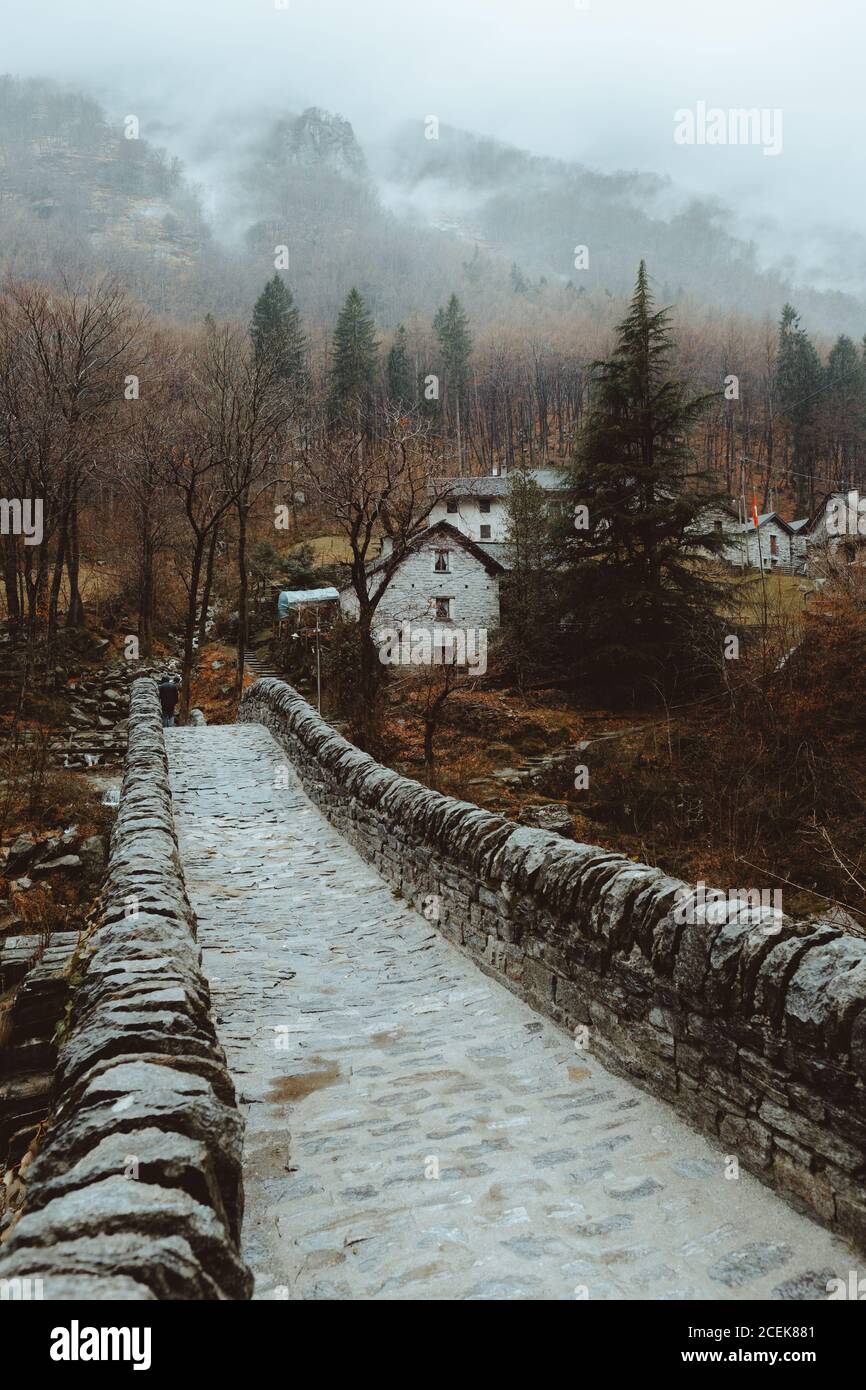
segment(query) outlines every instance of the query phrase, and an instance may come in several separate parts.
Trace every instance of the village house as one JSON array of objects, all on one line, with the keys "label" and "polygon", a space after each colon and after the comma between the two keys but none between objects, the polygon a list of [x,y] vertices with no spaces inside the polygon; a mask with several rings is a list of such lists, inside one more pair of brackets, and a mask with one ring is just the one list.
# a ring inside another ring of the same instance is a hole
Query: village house
[{"label": "village house", "polygon": [[[454,478],[440,480],[434,485],[439,498],[431,509],[430,518],[431,526],[444,519],[471,539],[483,543],[504,544],[507,534],[507,504],[510,482],[508,472],[492,475]],[[565,475],[560,469],[532,469],[530,474],[549,497],[549,506],[553,509],[564,504],[567,491]]]},{"label": "village house", "polygon": [[752,516],[744,521],[734,505],[708,508],[702,518],[702,526],[712,525],[715,530],[724,534],[726,543],[718,557],[733,567],[762,569],[766,573],[804,574],[806,562],[806,535],[809,524],[808,518],[789,523],[775,511],[759,514],[757,529]]},{"label": "village house", "polygon": [[751,517],[743,524],[733,509],[722,508],[715,515],[715,524],[729,538],[722,557],[732,565],[763,569],[765,573],[778,572],[817,578],[826,577],[829,569],[866,563],[866,500],[861,503],[858,493],[831,492],[823,498],[810,516],[788,522],[775,511],[759,514],[757,530]]},{"label": "village house", "polygon": [[[377,612],[377,628],[395,628],[406,622],[415,626],[494,630],[500,626],[501,580],[511,567],[507,542],[509,477],[507,473],[440,479],[434,485],[437,498],[430,511],[429,528],[413,542],[394,574]],[[735,502],[708,507],[699,521],[703,530],[713,529],[726,537],[720,558],[732,567],[799,575],[820,573],[823,558],[841,545],[846,553],[863,554],[864,539],[828,534],[828,513],[841,499],[831,494],[811,517],[788,522],[775,510],[758,515],[757,528],[752,517],[745,519]],[[532,469],[532,475],[548,496],[550,512],[568,505],[566,476],[561,469]],[[371,579],[380,571],[391,552],[390,538],[382,539],[380,555],[367,568]],[[357,616],[357,599],[350,586],[340,593],[341,610],[348,616]]]},{"label": "village house", "polygon": [[806,525],[804,538],[807,573],[817,578],[826,577],[830,570],[844,566],[865,564],[866,555],[866,502],[861,502],[858,492],[844,494],[835,492],[827,495],[819,504]]},{"label": "village house", "polygon": [[[480,545],[448,521],[440,520],[432,525],[412,542],[390,581],[376,613],[375,629],[397,629],[407,622],[415,628],[495,631],[500,622],[500,578],[507,571],[503,560],[496,557],[495,548]],[[357,618],[358,604],[353,588],[342,589],[340,597],[342,611],[348,617]],[[368,578],[373,581],[391,554],[391,543],[386,537],[381,555],[368,568]]]},{"label": "village house", "polygon": [[830,493],[820,502],[811,516],[787,522],[776,511],[759,514],[757,531],[753,519],[724,528],[731,538],[723,557],[732,564],[764,569],[765,574],[773,572],[820,577],[826,573],[828,565],[863,563],[866,535],[859,534],[856,511],[844,494]]},{"label": "village house", "polygon": [[[502,576],[508,571],[507,520],[508,474],[437,479],[434,488],[437,499],[430,511],[428,530],[412,544],[392,578],[377,611],[376,629],[394,628],[408,622],[417,627],[496,630],[500,624],[500,588]],[[567,487],[561,470],[535,469],[531,474],[549,496],[551,509],[563,505]],[[348,616],[357,616],[357,599],[351,587],[341,591],[341,610]],[[391,552],[391,540],[384,536],[379,557],[367,568],[371,578],[381,569]]]},{"label": "village house", "polygon": [[750,567],[761,569],[767,574],[776,571],[789,574],[803,572],[805,556],[800,547],[802,529],[806,524],[805,520],[789,524],[776,511],[759,514],[757,529],[752,519],[748,520],[739,533],[745,540],[746,562]]}]

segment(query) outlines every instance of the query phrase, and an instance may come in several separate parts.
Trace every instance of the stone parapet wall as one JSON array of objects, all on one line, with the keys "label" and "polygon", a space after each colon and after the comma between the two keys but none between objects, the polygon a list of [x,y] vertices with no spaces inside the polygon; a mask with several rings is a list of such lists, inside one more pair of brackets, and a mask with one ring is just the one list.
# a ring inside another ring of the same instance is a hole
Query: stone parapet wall
[{"label": "stone parapet wall", "polygon": [[483,968],[537,1009],[570,1029],[608,1066],[663,1098],[758,1177],[832,1229],[866,1247],[866,942],[819,923],[777,919],[756,908],[727,922],[708,922],[699,906],[693,914],[680,910],[694,890],[682,882],[611,851],[522,826],[470,804],[438,794],[384,767],[339,736],[289,685],[271,678],[258,680],[243,695],[238,718],[265,724],[293,763],[312,799],[380,874]]},{"label": "stone parapet wall", "polygon": [[177,847],[159,703],[153,679],[142,678],[132,688],[127,759],[105,881],[94,924],[75,961],[71,1010],[58,1056],[55,1109],[46,1138],[27,1174],[27,1206],[0,1250],[0,1279],[7,1294],[67,1300],[108,1299],[247,1299],[252,1293],[252,1276],[237,1251],[244,1200],[241,1171],[243,1127],[232,1084],[210,1014],[208,987],[201,970],[194,915],[187,897]]}]

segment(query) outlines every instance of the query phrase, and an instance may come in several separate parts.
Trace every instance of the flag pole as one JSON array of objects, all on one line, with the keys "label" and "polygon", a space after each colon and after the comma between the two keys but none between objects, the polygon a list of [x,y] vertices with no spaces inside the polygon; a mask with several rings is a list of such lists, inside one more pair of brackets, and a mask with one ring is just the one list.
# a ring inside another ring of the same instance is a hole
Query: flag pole
[{"label": "flag pole", "polygon": [[752,513],[756,531],[756,539],[762,586],[764,641],[766,646],[767,612],[767,598],[765,572],[763,562],[757,505],[757,499],[753,492],[753,506]]}]

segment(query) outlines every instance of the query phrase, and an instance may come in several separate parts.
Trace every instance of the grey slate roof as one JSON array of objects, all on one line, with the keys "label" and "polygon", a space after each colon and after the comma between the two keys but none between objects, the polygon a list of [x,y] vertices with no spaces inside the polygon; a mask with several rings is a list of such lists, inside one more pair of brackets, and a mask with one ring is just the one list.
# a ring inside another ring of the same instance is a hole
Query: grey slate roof
[{"label": "grey slate roof", "polygon": [[[436,493],[445,493],[458,497],[503,497],[508,495],[510,474],[506,473],[495,476],[465,476],[437,479],[433,485]],[[546,491],[564,491],[567,486],[565,470],[550,468],[530,470],[532,478]]]},{"label": "grey slate roof", "polygon": [[505,570],[510,570],[513,565],[508,553],[509,547],[505,542],[493,542],[481,541],[475,543],[477,549],[483,551],[492,558]]},{"label": "grey slate roof", "polygon": [[[417,535],[407,548],[406,556],[437,537],[459,545],[482,563],[486,571],[492,575],[500,572],[506,568],[504,560],[497,552],[505,547],[500,545],[475,542],[445,520],[441,520]],[[386,564],[390,556],[381,556],[366,565],[366,574],[374,574]],[[344,593],[348,586],[344,586]]]},{"label": "grey slate roof", "polygon": [[[773,511],[768,513],[758,514],[759,529],[765,525],[769,521],[773,520],[779,525],[789,531],[793,531],[795,524],[785,521],[777,512]],[[755,528],[751,513],[748,520],[745,524],[741,524],[737,527],[732,528],[735,533],[749,532],[753,532]]]}]

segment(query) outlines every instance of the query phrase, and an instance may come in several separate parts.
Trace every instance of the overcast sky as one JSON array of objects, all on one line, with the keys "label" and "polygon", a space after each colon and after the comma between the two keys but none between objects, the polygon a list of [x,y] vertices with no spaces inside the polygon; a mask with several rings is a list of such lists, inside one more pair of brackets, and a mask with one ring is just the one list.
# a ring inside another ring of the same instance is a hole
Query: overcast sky
[{"label": "overcast sky", "polygon": [[[399,119],[436,114],[443,121],[545,153],[581,160],[604,171],[634,167],[668,174],[687,189],[717,194],[755,226],[762,217],[779,221],[787,251],[802,232],[829,223],[856,231],[864,222],[863,78],[866,7],[861,0],[576,0],[286,0],[187,0],[1,0],[0,71],[87,81],[113,105],[112,114],[162,112],[184,148],[184,129],[267,102],[298,110],[313,103],[344,114],[363,137],[374,137]],[[687,147],[673,142],[674,112],[702,101],[713,107],[780,108],[783,121],[783,148],[779,157],[765,157],[759,147]]]}]

